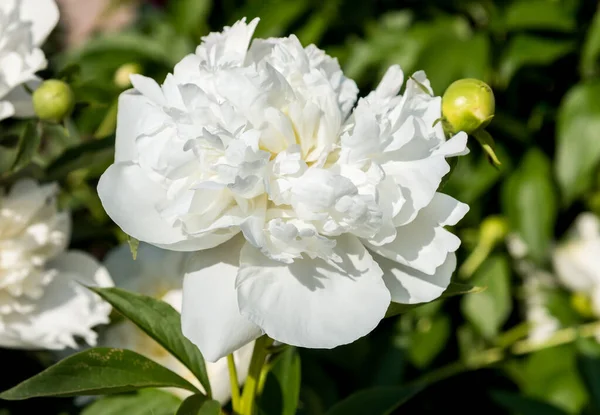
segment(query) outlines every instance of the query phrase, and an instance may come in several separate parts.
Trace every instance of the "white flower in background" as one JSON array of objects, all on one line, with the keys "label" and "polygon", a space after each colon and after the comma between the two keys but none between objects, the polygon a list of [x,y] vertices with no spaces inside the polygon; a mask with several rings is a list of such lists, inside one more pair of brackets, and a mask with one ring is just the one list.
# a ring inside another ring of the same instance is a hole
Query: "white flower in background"
[{"label": "white flower in background", "polygon": [[592,312],[600,318],[600,221],[594,214],[587,212],[581,214],[575,221],[566,241],[560,244],[555,248],[552,258],[555,271],[560,282],[568,289],[577,294],[583,294],[591,300]]},{"label": "white flower in background", "polygon": [[28,117],[34,115],[30,95],[25,88],[24,83],[33,88],[40,82],[34,73],[46,68],[47,61],[40,47],[58,22],[59,14],[58,8],[54,0],[0,0],[0,120],[13,116],[22,117]]},{"label": "white flower in background", "polygon": [[[118,287],[161,299],[179,311],[181,310],[184,261],[190,255],[181,252],[167,251],[140,242],[136,260],[133,259],[128,245],[122,245],[110,251],[105,260],[105,264]],[[187,368],[161,346],[126,319],[111,326],[102,335],[101,342],[107,346],[130,349],[144,355],[177,373],[201,389],[203,388]],[[231,394],[227,359],[223,358],[214,363],[207,363],[207,370],[214,398],[225,404],[230,398]],[[249,343],[234,353],[238,375],[238,380],[242,383],[247,374],[254,343]],[[172,389],[176,393],[183,398],[192,393],[181,389]]]},{"label": "white flower in background", "polygon": [[215,361],[264,333],[282,343],[311,348],[330,348],[354,341],[375,329],[391,302],[408,303],[428,302],[440,296],[448,285],[456,264],[455,252],[461,241],[443,227],[458,223],[469,207],[436,190],[450,169],[445,157],[466,154],[467,136],[463,132],[446,141],[441,124],[441,98],[432,96],[426,75],[420,71],[407,81],[404,95],[398,95],[405,79],[398,65],[390,68],[378,88],[353,107],[358,93],[355,83],[344,76],[337,62],[313,45],[303,48],[296,37],[250,41],[258,19],[247,24],[243,20],[221,32],[207,35],[195,53],[184,58],[160,87],[153,79],[137,75],[131,77],[134,88],[120,96],[115,162],[102,176],[97,189],[106,211],[125,232],[142,241],[175,251],[196,251],[184,271],[182,322],[184,333],[199,346],[207,360]]},{"label": "white flower in background", "polygon": [[555,276],[548,272],[539,268],[535,263],[527,259],[528,249],[524,241],[516,234],[510,234],[506,239],[507,248],[514,261],[514,268],[520,274],[523,279],[525,318],[529,325],[529,340],[535,343],[541,343],[549,339],[560,327],[560,322],[550,312],[548,308],[548,297],[551,290],[556,289],[556,280]]},{"label": "white flower in background", "polygon": [[95,344],[97,336],[92,327],[109,321],[110,306],[82,285],[109,286],[112,282],[106,270],[88,254],[76,251],[65,252],[70,236],[70,218],[68,213],[59,211],[56,204],[57,186],[53,184],[39,185],[31,180],[21,180],[12,186],[8,193],[0,193],[0,347],[32,349],[62,349],[66,347],[77,347],[76,338],[81,338],[90,344]]}]

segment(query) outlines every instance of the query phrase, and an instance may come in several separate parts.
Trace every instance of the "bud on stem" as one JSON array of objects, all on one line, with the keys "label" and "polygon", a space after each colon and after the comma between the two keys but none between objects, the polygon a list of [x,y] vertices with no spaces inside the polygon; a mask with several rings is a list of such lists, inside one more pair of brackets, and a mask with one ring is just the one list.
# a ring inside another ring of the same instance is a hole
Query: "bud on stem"
[{"label": "bud on stem", "polygon": [[41,84],[39,88],[35,90],[32,97],[34,110],[40,120],[56,123],[59,123],[71,115],[75,105],[75,99],[73,91],[67,83],[59,80],[47,80]]},{"label": "bud on stem", "polygon": [[461,131],[475,137],[482,146],[492,164],[497,167],[501,164],[494,150],[494,141],[490,134],[485,130],[495,115],[495,98],[492,89],[483,81],[469,78],[456,81],[449,86],[443,95],[442,102],[443,126],[448,135],[453,135]]}]

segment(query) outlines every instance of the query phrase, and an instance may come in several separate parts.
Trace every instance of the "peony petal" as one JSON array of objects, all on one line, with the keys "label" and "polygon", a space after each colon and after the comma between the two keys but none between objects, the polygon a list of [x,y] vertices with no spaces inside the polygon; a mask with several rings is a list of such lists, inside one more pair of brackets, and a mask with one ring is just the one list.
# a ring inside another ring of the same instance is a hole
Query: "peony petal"
[{"label": "peony petal", "polygon": [[191,239],[182,233],[181,229],[173,226],[165,221],[159,214],[155,207],[158,203],[166,197],[165,192],[158,184],[152,181],[138,165],[129,163],[118,163],[111,165],[101,177],[98,186],[98,193],[104,208],[111,218],[123,231],[137,239],[164,248],[181,251],[190,251],[211,248],[220,244],[231,238],[238,231],[228,230],[210,233]]},{"label": "peony petal", "polygon": [[414,269],[375,254],[374,258],[382,268],[384,275],[384,281],[391,294],[391,298],[393,302],[405,304],[412,304],[429,302],[439,298],[449,284],[453,273],[456,267],[456,257],[454,253],[450,253],[446,258],[445,262],[436,269],[434,275],[429,275]]},{"label": "peony petal", "polygon": [[261,329],[241,315],[238,307],[235,289],[235,281],[238,270],[240,251],[244,242],[243,238],[235,238],[222,246],[209,250],[198,252],[191,256],[186,267],[183,290],[182,327],[184,335],[198,346],[206,360],[214,362],[255,339],[262,334]]},{"label": "peony petal", "polygon": [[289,265],[270,260],[249,244],[244,245],[241,254],[239,275],[237,281],[238,301],[241,313],[259,326],[273,339],[291,345],[314,348],[331,348],[352,342],[372,331],[384,316],[390,302],[390,295],[381,277],[382,271],[361,243],[354,237],[347,235],[337,239],[337,253],[341,258],[340,264],[321,260],[300,259]]},{"label": "peony petal", "polygon": [[82,337],[89,345],[96,344],[97,333],[91,329],[96,325],[108,323],[111,307],[99,297],[86,288],[86,286],[113,286],[112,281],[106,269],[87,253],[70,251],[49,262],[46,267],[59,271],[52,282],[45,288],[43,297],[35,301],[33,312],[28,314],[13,313],[3,317],[3,322],[7,329],[7,333],[0,333],[0,346],[36,349],[42,348],[57,350],[67,347],[77,348],[76,337]]},{"label": "peony petal", "polygon": [[378,246],[367,244],[369,248],[378,254],[404,265],[414,268],[429,275],[433,275],[438,267],[444,263],[449,253],[457,250],[460,244],[460,239],[442,227],[446,225],[454,224],[468,212],[468,205],[461,203],[449,196],[437,192],[430,204],[421,210],[416,218],[411,223],[397,228],[397,236],[394,241],[386,245]]},{"label": "peony petal", "polygon": [[142,133],[145,126],[144,122],[148,120],[144,115],[147,109],[149,103],[149,99],[135,90],[131,89],[122,93],[119,97],[115,149],[115,162],[133,161],[137,160],[136,138]]},{"label": "peony petal", "polygon": [[31,27],[34,45],[41,46],[48,36],[56,26],[59,20],[59,11],[55,0],[20,0],[21,6],[20,12],[22,20],[32,22],[32,29]]}]

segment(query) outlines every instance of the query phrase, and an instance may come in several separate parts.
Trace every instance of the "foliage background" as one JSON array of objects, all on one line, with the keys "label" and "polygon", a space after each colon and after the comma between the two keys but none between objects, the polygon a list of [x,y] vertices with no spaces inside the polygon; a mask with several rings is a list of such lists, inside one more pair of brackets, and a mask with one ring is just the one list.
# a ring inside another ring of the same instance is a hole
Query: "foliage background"
[{"label": "foliage background", "polygon": [[[600,13],[594,0],[293,0],[173,0],[136,3],[136,21],[119,33],[95,35],[77,48],[64,47],[64,29],[59,28],[45,48],[51,64],[43,77],[62,77],[71,81],[79,101],[69,136],[57,128],[45,127],[40,143],[24,148],[25,122],[7,121],[0,133],[0,178],[4,186],[24,174],[46,181],[59,180],[64,190],[60,202],[74,212],[72,245],[102,257],[107,250],[126,239],[104,213],[95,191],[96,180],[112,160],[115,101],[121,91],[113,82],[115,72],[123,63],[140,63],[144,74],[159,80],[211,30],[218,30],[244,16],[261,18],[256,37],[297,35],[304,44],[314,43],[339,59],[347,75],[357,82],[363,94],[375,86],[389,64],[399,63],[407,75],[420,68],[426,71],[438,96],[456,78],[475,77],[487,81],[496,92],[497,114],[489,129],[497,143],[503,165],[498,171],[489,165],[475,141],[470,145],[472,153],[461,159],[444,191],[471,205],[471,211],[455,230],[463,240],[458,264],[465,260],[480,241],[479,225],[490,215],[500,215],[527,245],[530,259],[540,267],[550,269],[551,245],[562,237],[578,213],[588,210],[600,213]],[[578,339],[530,353],[516,353],[508,346],[523,334],[524,304],[523,281],[503,243],[498,243],[468,283],[489,288],[481,293],[444,299],[384,321],[375,332],[353,344],[330,351],[299,350],[300,362],[286,364],[284,375],[301,376],[298,414],[324,414],[333,404],[359,390],[400,391],[408,385],[427,381],[428,386],[394,414],[434,414],[453,411],[499,414],[544,415],[600,413],[600,348],[592,339]],[[50,353],[0,350],[1,391],[38,372],[54,359]],[[0,415],[26,414],[43,407],[46,414],[79,414],[82,409],[69,399],[48,399],[23,402],[0,402]],[[559,289],[552,293],[551,311],[566,326],[577,326],[591,320],[572,306],[571,294]],[[280,408],[293,392],[279,389],[275,378],[262,405],[265,414],[294,413]],[[113,1],[116,8],[126,1]]]}]

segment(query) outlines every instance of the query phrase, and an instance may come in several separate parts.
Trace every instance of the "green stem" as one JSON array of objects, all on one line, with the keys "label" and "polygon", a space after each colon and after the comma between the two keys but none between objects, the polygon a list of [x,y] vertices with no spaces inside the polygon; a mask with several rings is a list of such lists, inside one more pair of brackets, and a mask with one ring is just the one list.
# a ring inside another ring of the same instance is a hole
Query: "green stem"
[{"label": "green stem", "polygon": [[492,348],[478,353],[462,361],[456,361],[425,374],[410,383],[411,385],[425,387],[434,383],[471,370],[475,370],[493,365],[502,361],[508,357],[522,355],[569,343],[581,338],[594,337],[600,330],[600,321],[596,321],[578,326],[565,328],[557,331],[549,338],[542,342],[533,342],[527,339],[519,341],[516,341],[519,335],[523,333],[523,325],[518,326],[508,332],[513,341],[509,341],[505,338],[503,344],[499,347]]},{"label": "green stem", "polygon": [[242,415],[254,415],[257,392],[263,366],[269,353],[268,349],[274,341],[265,335],[256,340],[249,368],[248,375],[246,379],[242,395],[240,413]]},{"label": "green stem", "polygon": [[228,365],[231,390],[231,396],[232,408],[235,414],[240,413],[240,391],[239,387],[237,371],[235,363],[233,354],[229,354],[227,357],[227,361]]}]

